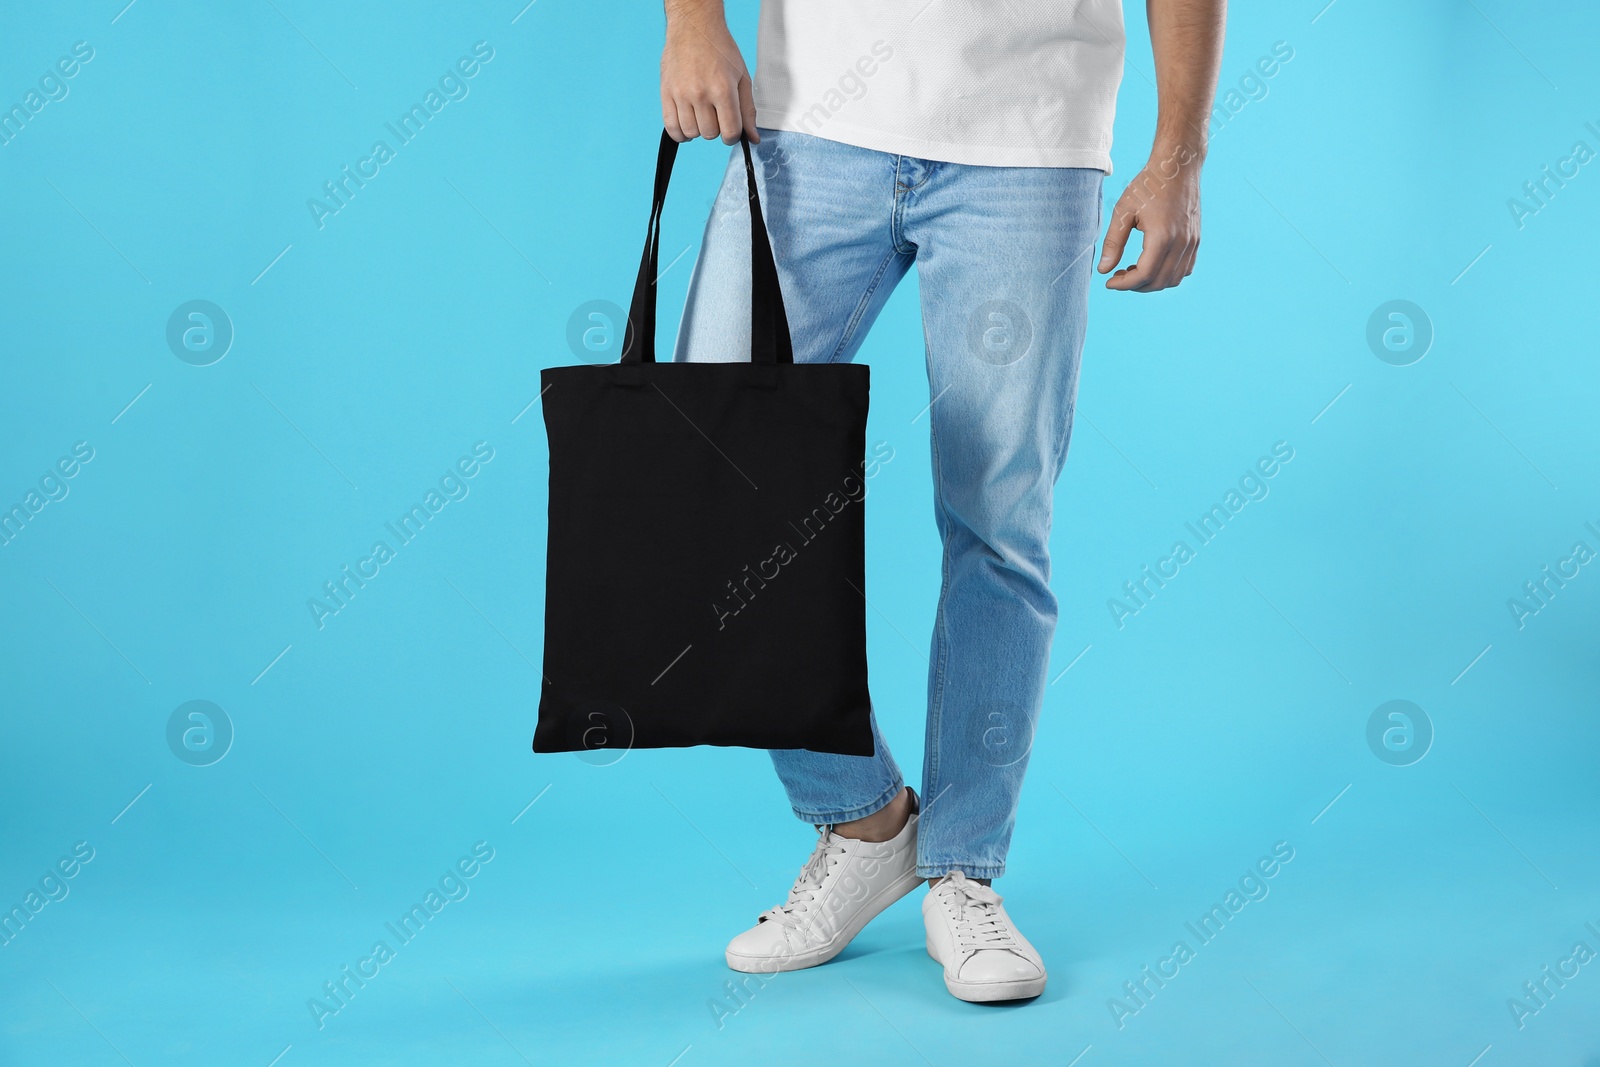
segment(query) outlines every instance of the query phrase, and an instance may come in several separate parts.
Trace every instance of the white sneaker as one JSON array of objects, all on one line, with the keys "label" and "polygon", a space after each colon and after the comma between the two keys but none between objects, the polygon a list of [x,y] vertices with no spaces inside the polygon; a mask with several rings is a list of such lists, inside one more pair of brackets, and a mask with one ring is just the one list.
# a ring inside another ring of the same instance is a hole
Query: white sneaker
[{"label": "white sneaker", "polygon": [[945,983],[951,994],[964,1001],[987,1002],[1031,998],[1043,992],[1047,975],[1040,955],[1017,930],[1002,905],[1002,897],[989,887],[967,878],[961,870],[953,870],[934,884],[922,903],[929,955],[944,966]]},{"label": "white sneaker", "polygon": [[785,903],[760,915],[755,926],[734,937],[726,949],[726,960],[731,969],[752,974],[803,969],[825,963],[839,953],[869,921],[917,886],[916,857],[917,797],[912,793],[913,811],[903,829],[890,841],[875,843],[846,838],[832,832],[831,826],[819,827],[819,841],[789,893]]}]

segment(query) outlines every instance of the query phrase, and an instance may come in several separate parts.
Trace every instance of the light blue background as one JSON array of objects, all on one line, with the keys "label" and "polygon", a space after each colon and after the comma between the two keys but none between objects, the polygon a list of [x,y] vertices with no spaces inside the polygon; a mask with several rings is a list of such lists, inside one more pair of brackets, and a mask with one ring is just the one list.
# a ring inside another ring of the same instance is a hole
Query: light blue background
[{"label": "light blue background", "polygon": [[[1583,1067],[1600,1061],[1600,964],[1589,964],[1519,1032],[1506,1002],[1600,924],[1596,701],[1600,570],[1590,564],[1519,631],[1505,602],[1600,524],[1594,294],[1600,164],[1590,163],[1519,229],[1506,203],[1581,140],[1600,151],[1594,6],[1478,0],[1237,5],[1228,28],[1224,88],[1283,40],[1295,55],[1215,136],[1205,179],[1205,241],[1194,277],[1159,297],[1094,291],[1076,438],[1059,489],[1054,545],[1062,622],[1004,894],[1052,971],[1046,996],[1020,1009],[957,1003],[924,953],[915,896],[885,914],[836,964],[776,979],[718,1027],[725,940],[780,898],[810,845],[759,751],[633,752],[611,767],[529,753],[541,641],[545,452],[536,398],[540,368],[568,363],[567,318],[586,300],[626,301],[642,237],[658,120],[659,11],[639,1],[417,4],[99,0],[6,7],[0,29],[0,102],[9,108],[80,39],[95,56],[0,154],[5,253],[0,258],[0,503],[9,509],[79,440],[96,455],[0,554],[3,641],[0,901],[9,907],[79,840],[96,855],[0,954],[0,1061],[9,1064],[604,1064],[883,1063],[1414,1065]],[[931,516],[922,350],[913,279],[897,293],[861,353],[875,373],[871,437],[896,447],[868,502],[871,677],[882,723],[904,765],[917,767],[938,549]],[[1120,631],[1105,604],[1278,440],[1296,449],[1270,489]],[[1279,840],[1297,850],[1270,888],[1119,1031],[1106,1004]],[[469,888],[319,1031],[306,1005],[479,840],[496,850]],[[321,631],[305,604],[480,440],[495,459]],[[495,58],[321,230],[305,205],[481,39]],[[669,332],[727,150],[702,144],[683,153],[664,224]],[[1108,205],[1143,162],[1154,119],[1153,71],[1141,6],[1133,3]],[[1420,763],[1388,766],[1366,744],[1367,717],[1391,698],[1423,707],[1437,735]],[[237,734],[220,763],[187,766],[166,745],[168,716],[195,698],[221,705]],[[221,362],[196,368],[167,348],[167,317],[192,298],[224,307],[236,336]],[[1421,362],[1392,367],[1366,346],[1367,317],[1392,298],[1425,308],[1436,336]],[[754,2],[729,13],[753,64]]]}]

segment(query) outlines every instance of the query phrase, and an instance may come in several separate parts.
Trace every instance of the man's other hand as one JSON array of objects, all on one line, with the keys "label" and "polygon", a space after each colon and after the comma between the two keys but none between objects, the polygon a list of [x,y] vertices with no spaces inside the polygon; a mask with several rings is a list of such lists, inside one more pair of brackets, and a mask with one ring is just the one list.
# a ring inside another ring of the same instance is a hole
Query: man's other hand
[{"label": "man's other hand", "polygon": [[661,98],[664,128],[676,141],[683,142],[700,136],[708,140],[720,137],[728,145],[738,142],[742,131],[752,143],[758,143],[751,79],[740,52],[726,26],[721,0],[668,0],[666,40],[661,63]]},{"label": "man's other hand", "polygon": [[1114,209],[1097,269],[1103,275],[1118,265],[1134,228],[1142,232],[1142,247],[1135,263],[1116,271],[1105,285],[1110,289],[1151,293],[1176,286],[1192,272],[1200,240],[1200,159],[1189,147],[1183,146],[1154,152],[1144,168],[1124,190]]}]

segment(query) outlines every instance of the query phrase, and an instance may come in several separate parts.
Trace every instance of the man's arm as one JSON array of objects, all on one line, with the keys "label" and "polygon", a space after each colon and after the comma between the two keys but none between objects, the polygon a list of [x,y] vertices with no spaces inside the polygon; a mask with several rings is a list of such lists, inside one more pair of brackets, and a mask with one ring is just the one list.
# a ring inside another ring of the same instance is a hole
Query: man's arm
[{"label": "man's arm", "polygon": [[1118,270],[1105,284],[1112,289],[1152,292],[1175,286],[1192,271],[1200,239],[1200,173],[1207,149],[1209,118],[1220,65],[1227,0],[1147,0],[1147,14],[1152,40],[1158,91],[1158,120],[1150,160],[1119,197],[1104,243],[1098,270],[1102,275],[1118,265],[1133,228],[1143,232],[1142,248],[1135,264]]},{"label": "man's arm", "polygon": [[681,142],[697,137],[722,140],[730,145],[738,141],[742,130],[752,143],[758,143],[751,79],[739,51],[726,26],[723,0],[665,0],[667,27],[661,66],[661,97],[664,127],[674,139]]}]

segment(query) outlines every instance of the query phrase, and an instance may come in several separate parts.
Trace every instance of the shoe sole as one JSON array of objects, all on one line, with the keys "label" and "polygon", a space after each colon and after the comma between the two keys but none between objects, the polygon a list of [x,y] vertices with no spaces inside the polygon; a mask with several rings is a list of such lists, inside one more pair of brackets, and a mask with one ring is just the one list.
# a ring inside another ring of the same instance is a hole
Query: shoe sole
[{"label": "shoe sole", "polygon": [[[985,1003],[1030,999],[1041,995],[1047,983],[1047,975],[1035,979],[1001,982],[970,983],[951,979],[946,973],[945,982],[948,991],[955,997],[966,1002]],[[943,968],[943,961],[935,954],[932,945],[927,944],[927,954]]]},{"label": "shoe sole", "polygon": [[807,969],[827,962],[839,954],[871,920],[916,888],[923,881],[913,870],[898,881],[890,884],[863,905],[850,924],[843,928],[835,940],[814,949],[788,956],[747,956],[729,951],[725,952],[726,962],[731,969],[744,973],[766,974]]}]

